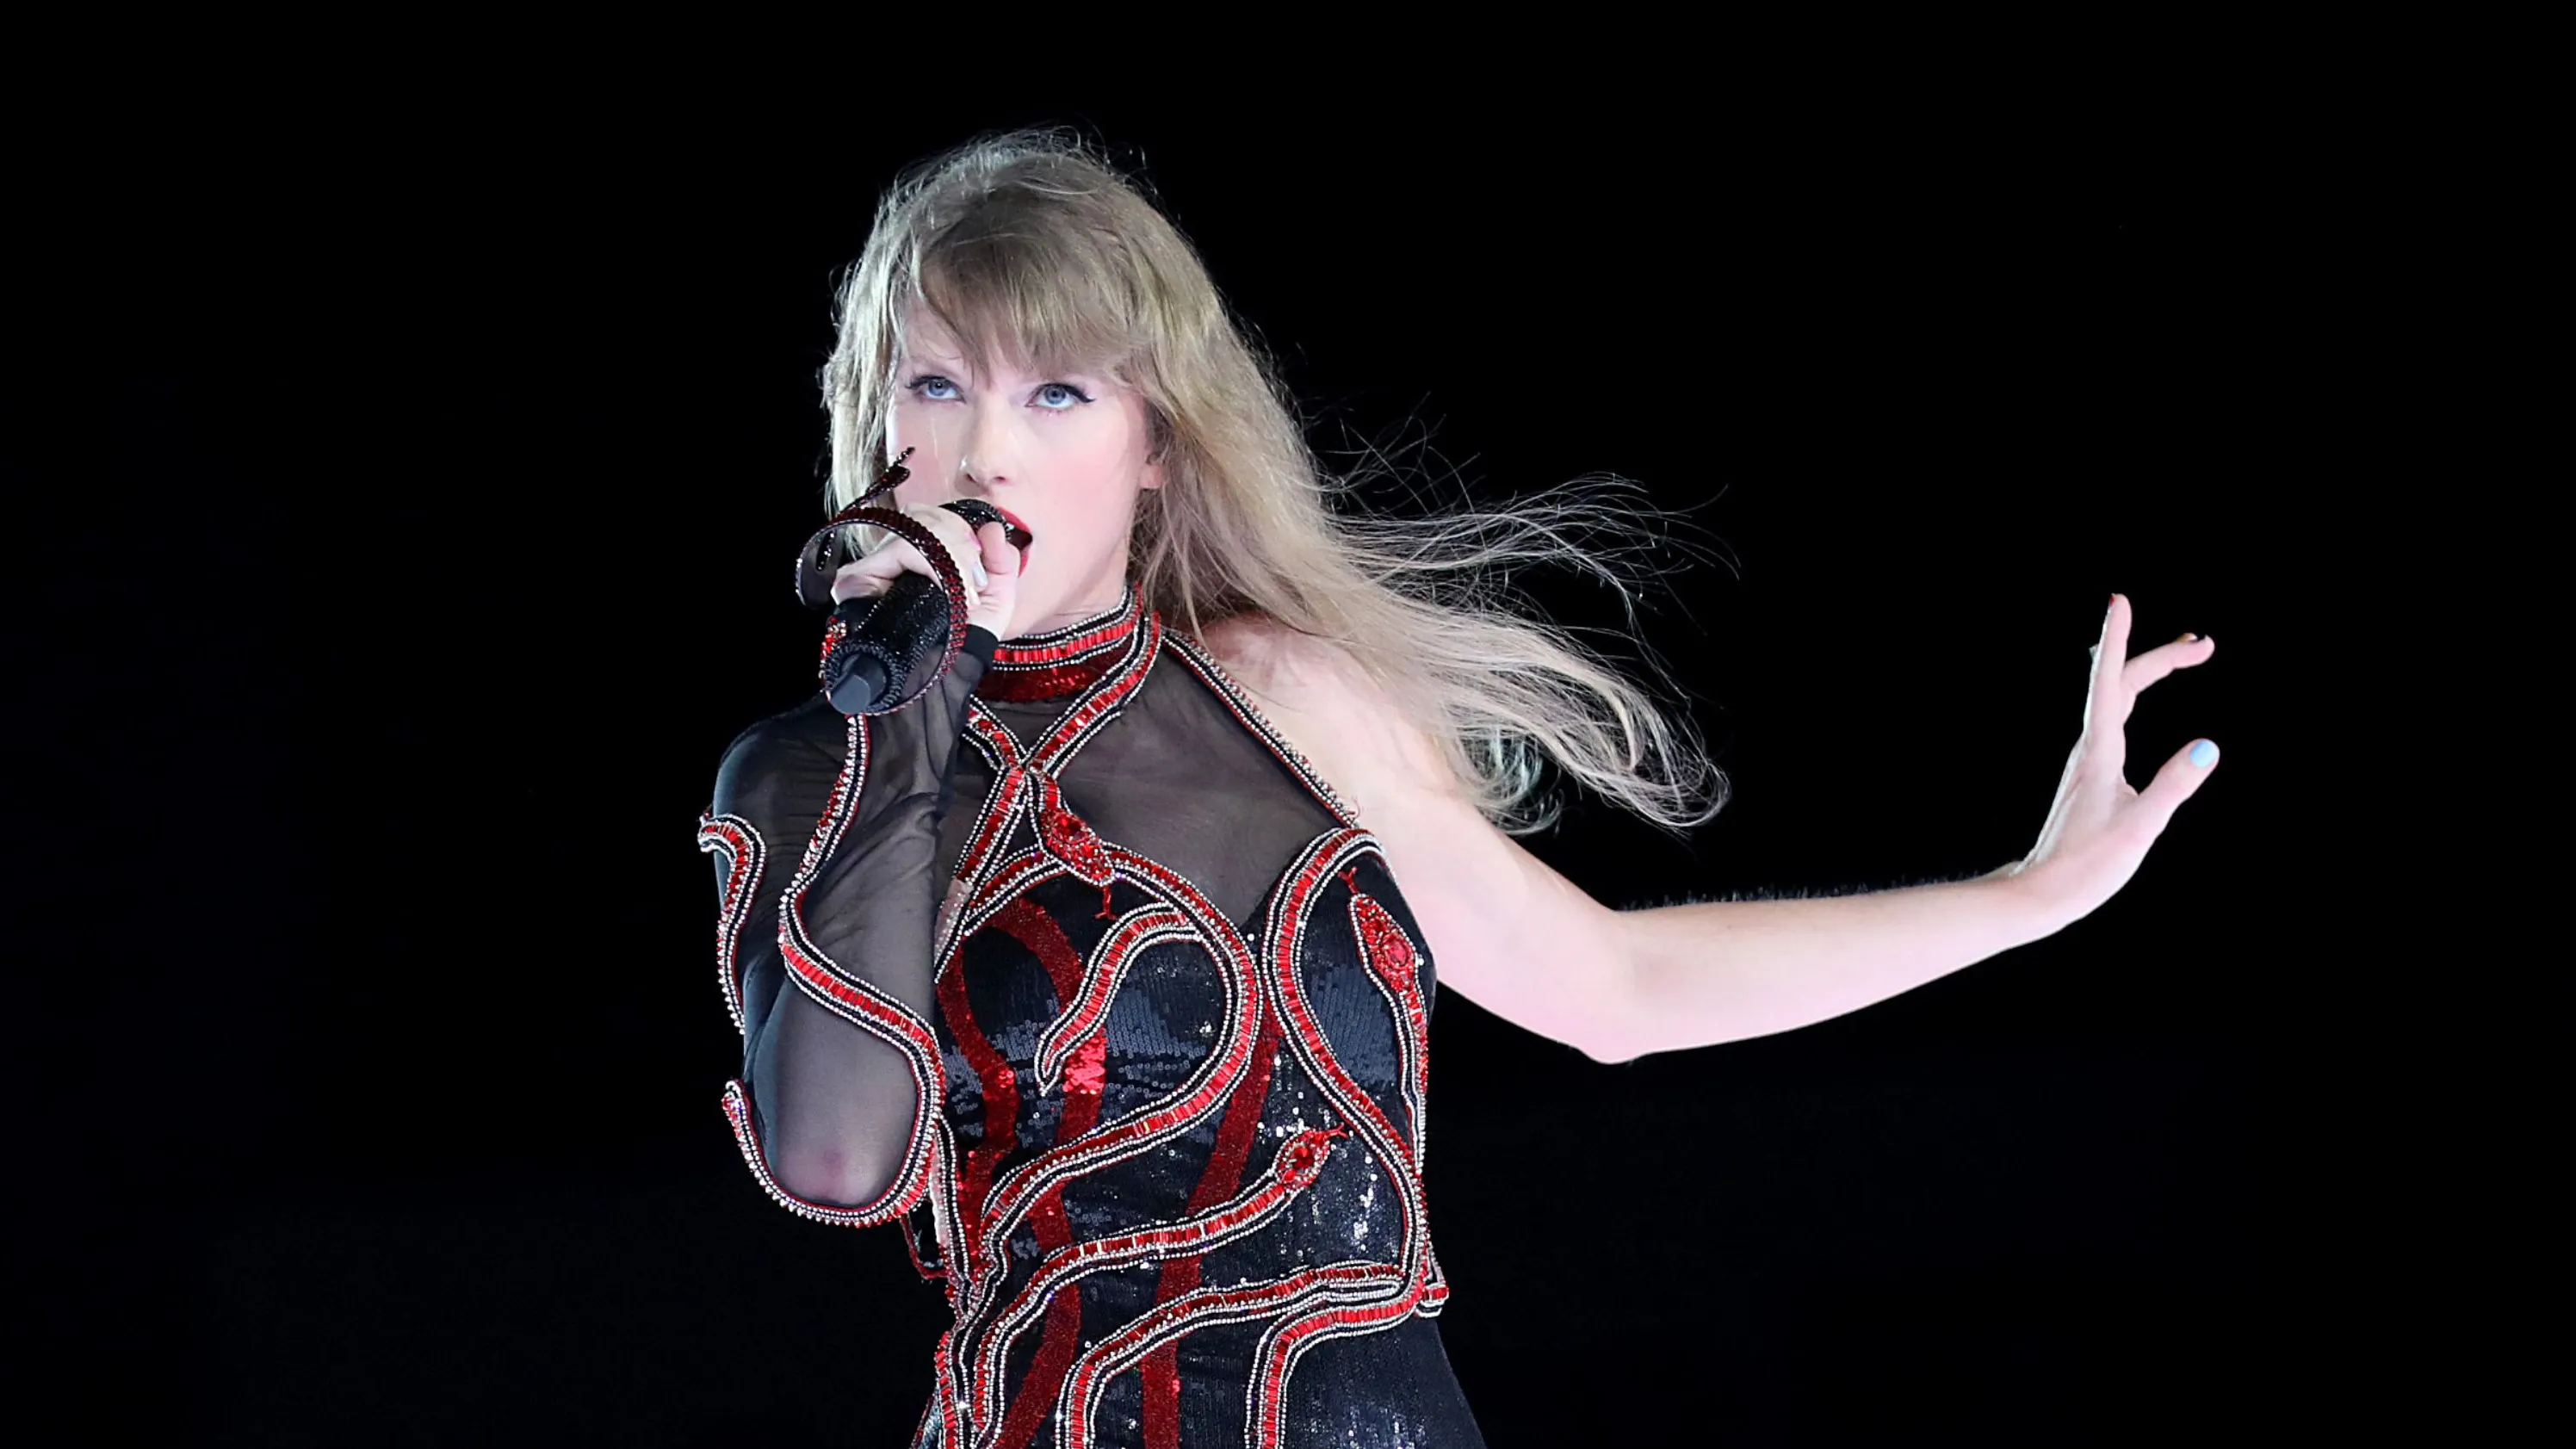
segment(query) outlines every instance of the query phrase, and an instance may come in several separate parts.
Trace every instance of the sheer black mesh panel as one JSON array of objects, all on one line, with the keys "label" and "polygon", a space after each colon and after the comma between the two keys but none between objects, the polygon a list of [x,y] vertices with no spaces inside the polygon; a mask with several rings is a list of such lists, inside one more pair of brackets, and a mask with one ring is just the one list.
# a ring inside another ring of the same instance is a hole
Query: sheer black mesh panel
[{"label": "sheer black mesh panel", "polygon": [[[740,817],[762,837],[767,862],[738,939],[744,1022],[745,1070],[759,1142],[780,1185],[797,1196],[833,1206],[865,1206],[892,1185],[909,1147],[918,1093],[904,1052],[835,1013],[785,967],[778,940],[780,898],[796,873],[847,754],[848,720],[818,694],[807,703],[750,727],[729,747],[719,771],[710,813]],[[854,814],[805,891],[800,914],[808,941],[844,973],[864,980],[906,1006],[926,1028],[934,1015],[931,954],[943,874],[933,861],[943,812],[950,804],[968,701],[994,647],[991,634],[976,628],[947,676],[911,706],[865,719],[869,760]],[[720,890],[728,864],[716,862]]]},{"label": "sheer black mesh panel", "polygon": [[[1237,926],[1255,928],[1272,886],[1305,844],[1335,824],[1328,810],[1177,656],[1166,648],[1120,716],[1084,745],[1059,777],[1068,806],[1105,840],[1135,850],[1182,873]],[[1034,744],[1073,702],[1070,698],[1039,703],[986,702],[984,706],[1026,746]],[[991,771],[980,751],[969,746],[956,765],[956,788],[964,800],[980,801],[991,785]],[[972,809],[952,813],[939,845],[943,880],[952,873],[973,823]]]}]

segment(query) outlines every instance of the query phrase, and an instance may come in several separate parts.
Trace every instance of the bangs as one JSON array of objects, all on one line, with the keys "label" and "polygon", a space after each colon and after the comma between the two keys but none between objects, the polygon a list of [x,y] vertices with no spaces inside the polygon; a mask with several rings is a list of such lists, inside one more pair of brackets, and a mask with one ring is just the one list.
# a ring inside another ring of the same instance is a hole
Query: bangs
[{"label": "bangs", "polygon": [[1118,239],[1073,226],[1060,210],[1046,215],[1003,193],[993,194],[917,252],[910,295],[956,339],[971,367],[986,373],[997,363],[1040,373],[1104,373],[1126,380],[1128,365],[1148,347],[1134,262]]}]

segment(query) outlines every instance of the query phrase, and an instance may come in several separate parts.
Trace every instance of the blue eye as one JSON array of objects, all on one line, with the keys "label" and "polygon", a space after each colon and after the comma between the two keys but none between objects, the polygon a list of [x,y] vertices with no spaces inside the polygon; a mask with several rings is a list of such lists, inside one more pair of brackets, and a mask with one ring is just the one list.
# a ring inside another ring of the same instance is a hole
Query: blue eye
[{"label": "blue eye", "polygon": [[1040,406],[1052,410],[1067,410],[1079,403],[1088,403],[1095,400],[1071,385],[1059,382],[1051,382],[1040,387],[1034,396]]},{"label": "blue eye", "polygon": [[[910,381],[905,386],[917,395],[930,400],[953,400],[956,394],[956,386],[953,381],[941,375],[925,374]],[[933,391],[944,388],[945,392]]]}]

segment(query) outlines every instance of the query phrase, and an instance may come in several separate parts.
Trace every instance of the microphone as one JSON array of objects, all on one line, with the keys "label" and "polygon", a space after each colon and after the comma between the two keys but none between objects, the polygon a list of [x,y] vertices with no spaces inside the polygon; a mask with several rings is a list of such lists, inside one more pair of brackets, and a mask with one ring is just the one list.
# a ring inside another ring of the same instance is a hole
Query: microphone
[{"label": "microphone", "polygon": [[843,630],[824,663],[824,691],[844,715],[880,714],[907,700],[911,674],[926,653],[946,661],[952,602],[943,590],[925,575],[905,570],[879,596],[844,599],[834,613]]},{"label": "microphone", "polygon": [[[957,571],[944,543],[920,522],[895,510],[864,505],[910,475],[902,462],[912,451],[908,447],[869,491],[811,538],[799,557],[797,582],[800,598],[813,607],[834,607],[819,676],[833,707],[848,715],[883,714],[910,702],[945,672],[962,641],[963,581],[946,582]],[[939,580],[905,569],[880,594],[830,602],[831,540],[842,527],[871,522],[912,542],[937,569]],[[966,519],[973,528],[999,521],[1014,548],[1027,548],[1034,536],[979,499],[955,499],[939,505]]]}]

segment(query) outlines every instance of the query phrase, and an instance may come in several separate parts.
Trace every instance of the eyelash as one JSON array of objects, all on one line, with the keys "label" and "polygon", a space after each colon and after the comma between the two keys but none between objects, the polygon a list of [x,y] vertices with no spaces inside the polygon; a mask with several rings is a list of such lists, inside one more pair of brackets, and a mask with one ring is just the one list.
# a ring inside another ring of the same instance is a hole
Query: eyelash
[{"label": "eyelash", "polygon": [[[952,379],[940,374],[923,374],[906,383],[905,387],[919,398],[927,385],[934,382],[946,383],[953,388],[956,386]],[[1061,382],[1050,382],[1041,385],[1036,391],[1041,394],[1052,388],[1060,388],[1071,395],[1078,403],[1088,404],[1096,400],[1072,384]],[[952,398],[924,398],[925,401],[942,402],[956,400]],[[1071,411],[1072,405],[1060,408],[1042,408],[1049,411]]]}]

